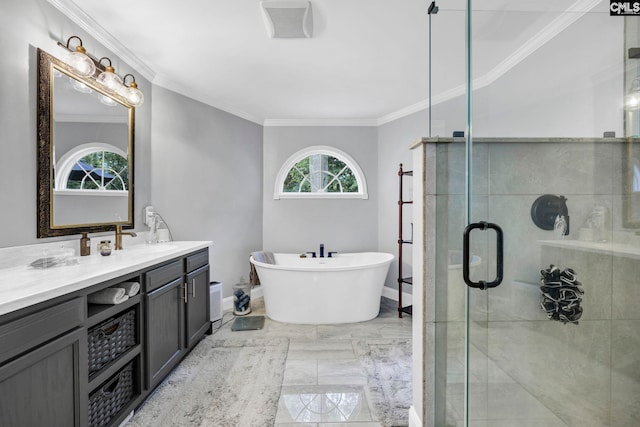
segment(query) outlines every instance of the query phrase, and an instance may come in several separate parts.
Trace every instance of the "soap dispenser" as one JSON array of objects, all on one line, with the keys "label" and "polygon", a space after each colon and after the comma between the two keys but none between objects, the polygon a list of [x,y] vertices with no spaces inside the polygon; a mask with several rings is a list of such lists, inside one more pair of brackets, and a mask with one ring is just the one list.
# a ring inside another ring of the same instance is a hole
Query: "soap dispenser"
[{"label": "soap dispenser", "polygon": [[87,256],[91,254],[90,238],[88,237],[88,233],[84,232],[80,240],[80,255],[83,256]]}]

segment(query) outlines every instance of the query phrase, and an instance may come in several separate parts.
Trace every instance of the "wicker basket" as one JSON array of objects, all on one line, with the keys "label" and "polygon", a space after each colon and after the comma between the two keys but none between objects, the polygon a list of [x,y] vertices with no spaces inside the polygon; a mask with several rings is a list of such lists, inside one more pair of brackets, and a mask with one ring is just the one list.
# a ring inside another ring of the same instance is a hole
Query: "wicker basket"
[{"label": "wicker basket", "polygon": [[136,333],[136,313],[134,308],[122,314],[97,325],[88,332],[88,363],[90,375],[117,358],[127,350],[137,344]]},{"label": "wicker basket", "polygon": [[89,396],[88,411],[89,426],[94,427],[103,426],[109,423],[132,399],[134,395],[133,372],[133,363],[129,363],[115,375]]}]

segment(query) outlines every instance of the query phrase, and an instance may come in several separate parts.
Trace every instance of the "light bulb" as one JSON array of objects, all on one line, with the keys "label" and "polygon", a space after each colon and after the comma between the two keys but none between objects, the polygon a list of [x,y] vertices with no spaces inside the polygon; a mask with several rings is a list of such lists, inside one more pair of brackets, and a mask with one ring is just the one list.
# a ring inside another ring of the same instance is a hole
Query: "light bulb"
[{"label": "light bulb", "polygon": [[123,83],[121,78],[116,74],[114,68],[111,66],[106,66],[104,71],[98,76],[96,80],[109,90],[117,93],[120,91]]},{"label": "light bulb", "polygon": [[70,52],[67,57],[66,63],[75,69],[77,73],[83,76],[92,76],[95,72],[96,68],[93,60],[86,55],[86,51],[82,45],[79,45],[74,52]]},{"label": "light bulb", "polygon": [[125,97],[132,106],[137,107],[141,106],[144,102],[144,96],[142,92],[137,88],[137,84],[133,81],[127,89],[123,92]]},{"label": "light bulb", "polygon": [[107,96],[103,95],[99,95],[100,102],[105,105],[110,106],[114,106],[118,104],[111,98]]},{"label": "light bulb", "polygon": [[74,90],[75,90],[82,93],[91,93],[92,89],[88,86],[82,82],[73,78],[69,78],[70,83]]},{"label": "light bulb", "polygon": [[[144,96],[142,92],[138,89],[138,85],[135,81],[135,77],[131,74],[126,74],[123,78],[123,85],[119,93],[126,99],[128,103],[134,107],[140,107],[144,102]],[[132,82],[127,86],[127,80],[128,76],[132,78]]]}]

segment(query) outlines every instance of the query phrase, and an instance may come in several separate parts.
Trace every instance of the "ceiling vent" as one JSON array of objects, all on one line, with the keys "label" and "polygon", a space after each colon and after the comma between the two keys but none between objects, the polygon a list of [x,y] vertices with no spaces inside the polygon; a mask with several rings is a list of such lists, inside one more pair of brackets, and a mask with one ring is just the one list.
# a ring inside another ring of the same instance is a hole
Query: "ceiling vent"
[{"label": "ceiling vent", "polygon": [[268,33],[271,38],[311,38],[313,34],[313,24],[311,4],[309,1],[299,0],[290,0],[288,1],[261,1],[260,3]]}]

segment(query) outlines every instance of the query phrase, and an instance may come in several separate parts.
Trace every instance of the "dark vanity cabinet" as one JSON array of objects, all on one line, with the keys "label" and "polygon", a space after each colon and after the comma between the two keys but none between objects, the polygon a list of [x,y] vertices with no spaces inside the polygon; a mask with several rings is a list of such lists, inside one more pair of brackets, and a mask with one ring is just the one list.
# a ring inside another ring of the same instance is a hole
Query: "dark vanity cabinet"
[{"label": "dark vanity cabinet", "polygon": [[[0,316],[0,426],[71,426],[75,427],[119,425],[154,389],[209,330],[209,277],[208,248],[171,259],[95,285],[62,297]],[[127,282],[139,282],[141,291],[118,305],[90,304],[91,294]]]},{"label": "dark vanity cabinet", "polygon": [[146,369],[147,373],[146,384],[150,389],[156,385],[166,376],[182,357],[184,349],[184,292],[185,286],[183,264],[182,259],[145,273],[147,311],[146,318],[147,331],[146,362]]},{"label": "dark vanity cabinet", "polygon": [[84,320],[84,310],[83,299],[75,298],[20,317],[0,325],[0,426],[85,426],[87,410],[86,384],[83,380],[86,376],[86,333],[80,328]]},{"label": "dark vanity cabinet", "polygon": [[209,278],[208,251],[204,250],[146,273],[145,282],[147,290],[147,349],[146,353],[147,369],[147,387],[153,387],[172,370],[186,352],[192,348],[205,334],[209,328],[209,297],[208,292]]},{"label": "dark vanity cabinet", "polygon": [[187,289],[186,296],[186,311],[185,315],[186,323],[185,328],[186,332],[185,339],[187,348],[192,348],[204,335],[210,329],[210,311],[209,286],[210,278],[208,262],[208,252],[204,251],[185,258],[185,265],[187,273],[186,282]]}]

